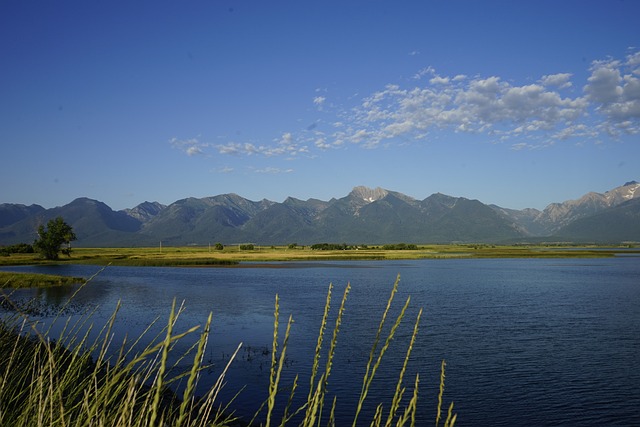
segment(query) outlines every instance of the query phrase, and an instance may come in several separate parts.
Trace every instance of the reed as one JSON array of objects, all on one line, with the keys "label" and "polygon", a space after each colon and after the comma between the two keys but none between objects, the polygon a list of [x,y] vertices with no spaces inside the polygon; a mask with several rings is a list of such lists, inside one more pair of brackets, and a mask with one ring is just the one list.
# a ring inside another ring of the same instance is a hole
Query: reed
[{"label": "reed", "polygon": [[[350,284],[345,289],[336,318],[330,343],[328,348],[323,372],[319,372],[322,349],[330,312],[333,286],[330,284],[328,292],[311,369],[309,392],[305,401],[289,416],[291,403],[297,386],[297,376],[295,377],[283,419],[280,425],[284,426],[295,415],[304,413],[304,417],[299,422],[300,426],[308,427],[324,425],[336,426],[335,411],[338,399],[334,396],[328,417],[324,419],[323,412],[330,376],[346,302],[350,289]],[[413,331],[397,381],[394,395],[390,403],[386,420],[384,405],[380,402],[370,422],[370,426],[402,426],[406,425],[415,426],[418,396],[419,375],[413,381],[413,391],[408,402],[404,403],[403,398],[407,390],[403,383],[410,357],[418,332],[422,310],[420,310],[414,323]],[[410,300],[409,296],[385,337],[383,332],[388,322],[388,316],[398,289],[400,278],[399,274],[395,281],[385,309],[382,315],[369,356],[358,403],[355,409],[352,425],[356,426],[373,380],[381,365],[388,348],[405,316]],[[264,426],[272,425],[273,410],[280,388],[280,376],[283,358],[285,357],[292,319],[290,316],[279,356],[278,352],[279,300],[276,295],[274,315],[274,329],[269,392],[266,400],[267,410]],[[439,403],[436,425],[440,422],[440,408],[444,386],[444,361],[441,368]],[[444,427],[453,427],[456,419],[452,404]],[[261,408],[256,414],[252,422],[259,418]]]},{"label": "reed", "polygon": [[[0,425],[69,427],[90,426],[142,427],[171,426],[179,427],[244,425],[283,426],[295,424],[307,427],[325,425],[336,426],[335,409],[340,403],[339,396],[329,397],[331,375],[350,286],[346,286],[334,319],[331,323],[333,285],[330,284],[314,351],[306,396],[298,400],[298,375],[290,385],[282,385],[282,374],[286,360],[293,317],[288,317],[284,333],[280,334],[280,297],[275,298],[273,335],[268,389],[264,403],[249,423],[243,423],[229,413],[230,402],[220,404],[218,397],[231,364],[241,348],[240,344],[213,386],[202,396],[196,396],[197,385],[208,366],[203,362],[212,322],[210,313],[204,325],[177,331],[178,320],[185,307],[174,300],[166,324],[155,337],[148,337],[159,319],[154,320],[135,340],[114,347],[112,330],[117,320],[119,305],[103,327],[94,331],[90,313],[75,322],[60,318],[65,323],[58,338],[52,338],[52,327],[45,328],[26,314],[18,311],[14,316],[0,321]],[[419,375],[406,386],[405,376],[422,315],[421,309],[416,318],[391,401],[387,404],[379,403],[371,419],[366,422],[373,426],[415,426],[418,403]],[[399,275],[393,286],[375,336],[368,360],[357,405],[354,409],[353,426],[362,425],[363,405],[367,399],[372,382],[406,313],[410,298],[404,303],[395,319],[389,318],[400,279]],[[177,342],[195,334],[195,343],[183,354],[174,355]],[[441,367],[441,382],[438,400],[436,426],[440,425],[444,384],[444,360]],[[453,427],[456,419],[451,403],[444,426]],[[186,369],[178,370],[172,360],[191,361]],[[179,384],[183,390],[179,397],[174,391]],[[283,413],[279,415],[275,408],[284,407]]]},{"label": "reed", "polygon": [[[0,326],[0,425],[25,426],[85,426],[89,425],[130,426],[153,426],[168,425],[183,426],[226,425],[232,419],[221,411],[212,411],[217,393],[210,393],[200,399],[194,393],[203,369],[202,360],[211,321],[210,316],[195,347],[194,362],[189,371],[176,374],[168,374],[169,355],[176,342],[200,329],[197,325],[182,332],[175,332],[174,327],[181,311],[173,306],[162,340],[154,339],[138,353],[134,350],[150,328],[128,346],[126,342],[115,352],[108,351],[112,344],[111,330],[116,318],[116,312],[94,341],[89,340],[91,325],[83,335],[78,335],[82,325],[65,325],[60,339],[54,340],[49,336],[50,328],[41,333],[38,323],[23,315],[4,320]],[[185,379],[187,383],[181,400],[167,387]],[[214,392],[222,386],[221,381],[213,388]]]}]

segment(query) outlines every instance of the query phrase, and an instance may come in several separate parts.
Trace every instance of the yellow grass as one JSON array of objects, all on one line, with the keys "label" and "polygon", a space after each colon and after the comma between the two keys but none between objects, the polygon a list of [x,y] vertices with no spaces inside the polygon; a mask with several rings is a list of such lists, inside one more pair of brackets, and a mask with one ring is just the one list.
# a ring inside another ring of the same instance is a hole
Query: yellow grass
[{"label": "yellow grass", "polygon": [[[189,246],[185,247],[115,248],[74,248],[70,258],[63,257],[55,263],[82,263],[103,265],[176,266],[209,266],[267,262],[350,260],[442,259],[459,258],[581,258],[613,256],[620,249],[591,246],[568,246],[544,245],[518,246],[496,245],[453,244],[449,245],[419,245],[417,250],[384,250],[381,246],[344,250],[312,250],[309,246],[292,248],[285,246],[255,246],[255,250],[240,250],[239,245],[227,246],[222,250],[206,247]],[[9,257],[0,257],[0,265],[17,265],[49,263],[32,254],[14,254]],[[640,249],[624,249],[630,252],[640,253]]]}]

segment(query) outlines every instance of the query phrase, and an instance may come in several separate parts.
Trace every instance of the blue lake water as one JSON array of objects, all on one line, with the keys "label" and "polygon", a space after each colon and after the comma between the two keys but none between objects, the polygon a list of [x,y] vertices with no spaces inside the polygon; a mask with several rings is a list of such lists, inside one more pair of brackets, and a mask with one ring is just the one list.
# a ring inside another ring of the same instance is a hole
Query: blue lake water
[{"label": "blue lake water", "polygon": [[[211,385],[239,342],[244,344],[228,375],[223,398],[228,399],[247,384],[233,406],[239,415],[251,417],[267,394],[272,333],[275,294],[280,297],[281,335],[289,313],[294,319],[283,383],[291,385],[295,374],[300,374],[299,395],[307,396],[309,373],[329,283],[334,284],[333,320],[346,284],[351,284],[329,387],[330,400],[336,394],[338,426],[351,421],[370,349],[394,280],[400,274],[400,286],[392,312],[396,315],[407,297],[412,296],[407,315],[371,388],[364,425],[380,401],[388,408],[419,308],[425,309],[405,382],[410,396],[416,372],[420,375],[419,425],[434,425],[441,359],[447,363],[444,403],[454,402],[458,426],[503,425],[640,425],[640,257],[619,257],[602,259],[542,259],[446,260],[278,263],[268,268],[164,268],[108,267],[78,293],[72,304],[71,315],[87,307],[96,308],[94,323],[104,322],[121,300],[115,341],[141,333],[154,318],[167,319],[173,298],[186,305],[177,330],[204,323],[210,311],[215,316],[205,360],[214,366],[201,382],[202,392]],[[97,266],[6,267],[11,270],[89,276],[100,270]],[[11,298],[37,297],[43,305],[62,306],[70,292],[56,290],[18,291]],[[285,392],[280,399],[283,405],[289,396]]]}]

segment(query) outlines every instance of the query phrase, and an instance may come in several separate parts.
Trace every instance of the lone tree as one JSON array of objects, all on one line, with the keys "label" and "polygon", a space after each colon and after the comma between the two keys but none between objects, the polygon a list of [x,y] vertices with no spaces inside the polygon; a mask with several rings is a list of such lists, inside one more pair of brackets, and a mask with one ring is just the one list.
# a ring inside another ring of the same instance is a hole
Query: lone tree
[{"label": "lone tree", "polygon": [[[58,259],[60,252],[70,257],[71,251],[70,242],[76,240],[72,227],[65,223],[62,217],[58,217],[49,221],[46,228],[42,225],[39,226],[38,231],[39,238],[33,243],[33,248],[42,255],[45,259],[52,260]],[[66,245],[66,247],[61,246]]]}]

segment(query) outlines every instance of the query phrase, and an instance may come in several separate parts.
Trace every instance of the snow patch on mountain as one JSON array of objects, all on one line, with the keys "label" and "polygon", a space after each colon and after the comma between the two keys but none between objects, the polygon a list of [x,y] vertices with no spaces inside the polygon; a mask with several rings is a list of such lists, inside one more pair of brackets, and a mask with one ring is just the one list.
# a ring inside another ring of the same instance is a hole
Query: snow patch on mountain
[{"label": "snow patch on mountain", "polygon": [[388,191],[383,189],[379,187],[373,189],[363,186],[358,186],[353,188],[351,195],[364,201],[368,203],[372,203],[385,197],[388,195]]}]

